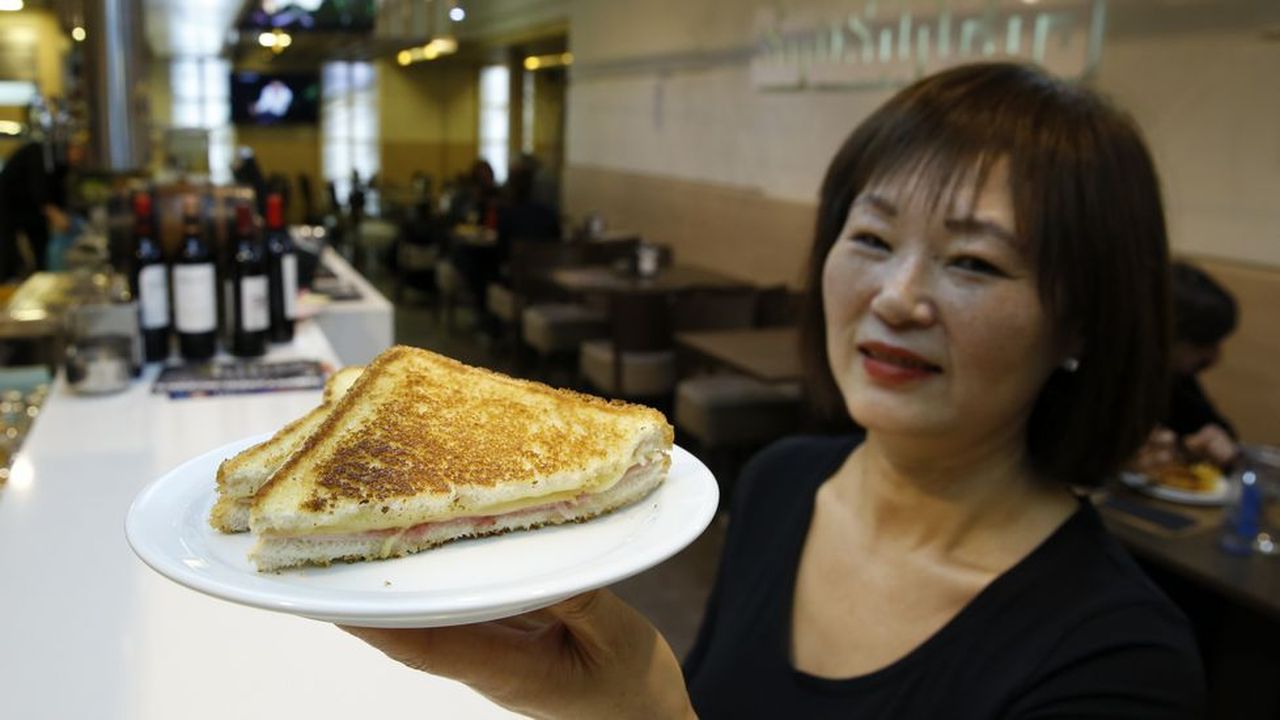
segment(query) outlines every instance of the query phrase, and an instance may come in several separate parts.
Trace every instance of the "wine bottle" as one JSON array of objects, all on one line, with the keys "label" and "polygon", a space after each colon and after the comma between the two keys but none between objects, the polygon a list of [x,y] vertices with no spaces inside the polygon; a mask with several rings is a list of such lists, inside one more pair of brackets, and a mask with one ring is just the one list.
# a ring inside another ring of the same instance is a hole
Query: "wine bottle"
[{"label": "wine bottle", "polygon": [[174,323],[179,342],[179,349],[183,358],[189,361],[198,361],[210,359],[216,352],[217,317],[216,306],[216,270],[212,250],[202,228],[199,200],[193,194],[184,200],[183,233],[172,270],[172,281],[174,297]]},{"label": "wine bottle", "polygon": [[139,308],[139,324],[143,341],[145,362],[159,362],[167,359],[169,352],[170,317],[169,300],[169,278],[162,247],[156,234],[151,194],[139,191],[133,198],[133,235],[134,241],[133,256],[134,262],[130,277],[133,293]]},{"label": "wine bottle", "polygon": [[228,276],[232,298],[231,307],[231,353],[241,357],[253,357],[265,354],[270,326],[269,303],[269,286],[266,258],[255,228],[252,207],[242,200],[235,206],[235,227],[234,244]]},{"label": "wine bottle", "polygon": [[270,314],[271,326],[270,337],[273,342],[282,343],[292,341],[296,314],[297,276],[297,258],[294,246],[285,229],[282,196],[273,192],[266,199],[266,244],[268,261]]}]

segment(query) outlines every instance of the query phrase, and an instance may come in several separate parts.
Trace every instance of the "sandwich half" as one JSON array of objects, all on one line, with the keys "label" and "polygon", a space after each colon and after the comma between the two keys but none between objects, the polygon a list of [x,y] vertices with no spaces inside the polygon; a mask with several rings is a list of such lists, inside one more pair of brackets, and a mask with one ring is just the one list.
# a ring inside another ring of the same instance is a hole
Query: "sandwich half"
[{"label": "sandwich half", "polygon": [[601,399],[475,368],[427,351],[400,346],[389,349],[373,361],[321,425],[274,474],[254,499],[249,524],[260,540],[249,556],[262,572],[299,565],[390,558],[427,549],[455,539],[590,519],[643,498],[665,479],[674,432],[661,413],[651,408]]},{"label": "sandwich half", "polygon": [[322,423],[363,370],[361,366],[350,366],[333,373],[326,382],[321,405],[284,427],[269,439],[245,450],[220,464],[216,477],[218,497],[210,513],[210,524],[216,529],[225,533],[243,532],[249,529],[249,510],[253,496],[267,481],[270,476]]}]

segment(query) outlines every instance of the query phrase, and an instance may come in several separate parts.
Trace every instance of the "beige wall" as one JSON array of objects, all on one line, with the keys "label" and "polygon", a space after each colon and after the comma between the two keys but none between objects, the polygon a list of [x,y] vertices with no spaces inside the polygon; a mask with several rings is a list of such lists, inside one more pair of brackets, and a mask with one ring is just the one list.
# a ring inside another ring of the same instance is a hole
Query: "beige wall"
[{"label": "beige wall", "polygon": [[391,184],[407,184],[415,171],[422,171],[434,176],[438,188],[444,178],[467,170],[477,155],[477,68],[461,61],[446,60],[401,67],[384,61],[378,64],[381,123],[382,176]]},{"label": "beige wall", "polygon": [[1172,243],[1177,251],[1280,267],[1280,83],[1280,43],[1263,41],[1257,31],[1190,33],[1119,40],[1106,45],[1097,85],[1131,112],[1145,131],[1162,177]]},{"label": "beige wall", "polygon": [[62,31],[54,14],[46,10],[30,8],[21,12],[0,14],[0,42],[8,56],[31,58],[29,63],[20,63],[16,77],[5,76],[0,79],[34,80],[44,95],[61,97],[63,92],[62,59],[68,51],[71,41]]},{"label": "beige wall", "polygon": [[[848,132],[889,94],[880,90],[767,92],[753,90],[745,61],[709,65],[700,69],[659,72],[662,61],[752,44],[761,9],[778,5],[760,0],[656,0],[646,3],[576,1],[571,3],[571,48],[576,56],[568,106],[567,163],[574,169],[566,183],[566,209],[575,214],[590,210],[633,216],[623,195],[610,207],[572,176],[626,178],[679,179],[686,194],[742,198],[741,205],[712,202],[686,219],[704,229],[710,246],[720,248],[714,264],[746,278],[776,279],[779,267],[760,268],[732,237],[717,228],[733,226],[711,209],[750,212],[748,205],[777,202],[813,205],[825,165]],[[1274,78],[1280,75],[1280,44],[1263,42],[1255,31],[1185,31],[1148,36],[1130,34],[1106,40],[1096,85],[1133,113],[1146,132],[1164,179],[1173,246],[1178,251],[1280,267],[1280,135],[1275,130],[1280,104]],[[834,17],[856,5],[835,0],[798,0],[785,4],[788,12],[807,21]],[[770,242],[790,248],[785,268],[800,267],[808,240],[806,227],[804,235],[769,238]],[[659,207],[653,215],[637,219],[638,228],[665,242],[664,228],[645,226],[664,215]],[[590,73],[591,68],[625,59],[639,60],[630,71]],[[702,260],[711,251],[700,247],[696,254]]]},{"label": "beige wall", "polygon": [[[255,156],[265,178],[277,173],[284,174],[296,191],[298,174],[304,174],[310,179],[313,199],[320,207],[324,207],[324,187],[321,163],[321,141],[319,125],[296,125],[277,127],[263,127],[243,125],[236,127],[236,146],[249,146],[254,150]],[[301,221],[301,202],[294,202],[291,221]]]}]

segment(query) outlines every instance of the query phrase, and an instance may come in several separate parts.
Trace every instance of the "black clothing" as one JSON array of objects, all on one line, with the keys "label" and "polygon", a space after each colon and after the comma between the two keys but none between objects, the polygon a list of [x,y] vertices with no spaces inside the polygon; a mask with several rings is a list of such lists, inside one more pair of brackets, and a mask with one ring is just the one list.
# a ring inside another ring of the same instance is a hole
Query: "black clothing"
[{"label": "black clothing", "polygon": [[815,493],[859,443],[857,437],[787,439],[762,452],[743,472],[717,580],[699,636],[684,668],[691,698],[700,718],[786,717],[791,718],[1196,718],[1204,693],[1201,665],[1186,619],[1105,531],[1094,509],[1086,503],[1039,547],[991,583],[937,633],[902,658],[881,669],[851,679],[825,679],[799,672],[790,665],[790,619],[798,563],[812,513]]},{"label": "black clothing", "polygon": [[1172,383],[1169,404],[1165,425],[1179,436],[1191,435],[1210,423],[1219,425],[1234,438],[1236,434],[1231,424],[1221,416],[1206,395],[1195,376],[1187,375],[1176,375]]},{"label": "black clothing", "polygon": [[526,202],[499,209],[497,230],[498,242],[501,247],[508,249],[514,240],[549,240],[558,241],[561,237],[561,228],[558,214],[551,207],[535,202]]},{"label": "black clothing", "polygon": [[57,188],[57,180],[62,174],[47,154],[45,146],[37,142],[31,142],[13,151],[0,172],[0,282],[19,276],[22,264],[17,244],[18,232],[24,233],[31,245],[38,269],[46,268],[46,249],[49,237],[49,229],[44,207],[51,204],[60,205],[65,202],[65,195]]}]

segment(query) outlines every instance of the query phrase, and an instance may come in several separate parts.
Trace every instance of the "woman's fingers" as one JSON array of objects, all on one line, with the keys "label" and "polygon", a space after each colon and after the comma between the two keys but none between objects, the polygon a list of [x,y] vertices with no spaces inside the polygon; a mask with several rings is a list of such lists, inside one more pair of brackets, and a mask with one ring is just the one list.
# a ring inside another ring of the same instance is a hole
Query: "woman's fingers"
[{"label": "woman's fingers", "polygon": [[365,641],[396,661],[414,669],[459,680],[469,684],[488,685],[492,676],[526,671],[524,667],[515,668],[525,656],[524,650],[529,641],[525,631],[493,623],[484,623],[466,626],[414,629],[391,629],[338,626],[343,630]]}]

